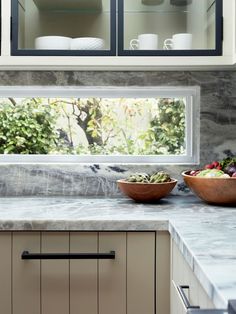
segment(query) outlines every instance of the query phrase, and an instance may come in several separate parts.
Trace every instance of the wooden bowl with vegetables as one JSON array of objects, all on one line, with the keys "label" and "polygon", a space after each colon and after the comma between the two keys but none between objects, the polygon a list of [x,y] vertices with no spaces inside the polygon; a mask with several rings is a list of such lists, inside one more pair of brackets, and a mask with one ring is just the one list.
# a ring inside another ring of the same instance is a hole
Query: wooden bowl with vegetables
[{"label": "wooden bowl with vegetables", "polygon": [[204,169],[198,170],[187,171],[183,173],[183,177],[186,184],[196,195],[204,201],[211,204],[226,205],[236,205],[236,158],[227,158],[220,162],[213,162],[212,164],[206,165]]},{"label": "wooden bowl with vegetables", "polygon": [[118,180],[117,182],[120,189],[123,193],[137,202],[152,202],[157,201],[167,196],[174,188],[177,183],[177,180],[171,178],[167,173],[161,172],[157,172],[151,175],[143,173],[137,173],[130,175],[127,179],[123,180]]}]

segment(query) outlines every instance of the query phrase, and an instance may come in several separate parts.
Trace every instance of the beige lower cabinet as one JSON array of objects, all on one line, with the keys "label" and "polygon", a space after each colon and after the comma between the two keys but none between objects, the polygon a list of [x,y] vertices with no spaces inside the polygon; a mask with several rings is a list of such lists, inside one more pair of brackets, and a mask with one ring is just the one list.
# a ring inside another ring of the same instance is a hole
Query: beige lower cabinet
[{"label": "beige lower cabinet", "polygon": [[[180,288],[184,286],[189,288],[183,290],[189,304],[206,309],[215,307],[212,303],[177,247],[175,243],[170,241],[170,236],[168,232],[0,232],[0,314],[185,314],[187,311]],[[22,259],[23,251],[28,251],[30,255],[25,254],[26,259]]]},{"label": "beige lower cabinet", "polygon": [[[146,314],[155,314],[156,304],[156,274],[160,274],[160,264],[156,263],[157,251],[157,246],[161,246],[161,236],[159,240],[155,232],[16,232],[2,233],[0,235],[0,313],[9,314]],[[83,259],[72,258],[72,254],[85,254],[89,254],[89,258]],[[23,251],[28,251],[31,259],[22,259]],[[109,259],[102,259],[103,253],[108,253]],[[164,301],[160,300],[159,307],[164,307]],[[111,251],[115,251],[115,260],[109,257],[114,255]],[[58,254],[55,259],[51,259],[54,253]],[[168,293],[165,302],[169,302]],[[165,280],[160,276],[160,283]]]},{"label": "beige lower cabinet", "polygon": [[213,309],[215,308],[213,304],[198,280],[195,276],[192,270],[185,260],[174,241],[172,239],[171,258],[171,314],[183,314],[187,313],[187,309],[186,305],[194,306],[198,306],[202,309]]}]

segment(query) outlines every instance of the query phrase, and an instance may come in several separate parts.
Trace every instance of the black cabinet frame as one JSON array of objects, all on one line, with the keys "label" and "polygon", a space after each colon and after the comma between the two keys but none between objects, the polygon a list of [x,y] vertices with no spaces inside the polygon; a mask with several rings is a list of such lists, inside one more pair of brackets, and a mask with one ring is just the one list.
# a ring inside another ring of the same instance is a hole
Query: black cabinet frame
[{"label": "black cabinet frame", "polygon": [[116,56],[116,0],[110,0],[110,50],[49,50],[27,49],[18,49],[18,41],[19,13],[18,0],[11,0],[11,16],[12,14],[11,23],[11,55],[14,56],[73,56]]},{"label": "black cabinet frame", "polygon": [[171,57],[178,56],[222,56],[223,34],[223,0],[215,0],[216,10],[215,31],[216,29],[215,49],[208,49],[201,50],[203,49],[187,50],[125,50],[124,47],[124,4],[125,0],[118,0],[118,52],[119,56],[173,56]]}]

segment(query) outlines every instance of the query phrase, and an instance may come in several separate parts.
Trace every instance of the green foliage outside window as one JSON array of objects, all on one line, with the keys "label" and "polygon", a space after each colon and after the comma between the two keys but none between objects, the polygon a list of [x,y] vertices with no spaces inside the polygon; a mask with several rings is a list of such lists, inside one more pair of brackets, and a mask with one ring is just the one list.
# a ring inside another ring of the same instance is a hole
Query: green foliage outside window
[{"label": "green foliage outside window", "polygon": [[41,106],[37,103],[31,102],[24,103],[18,106],[13,104],[2,104],[0,108],[0,154],[48,154],[52,150],[56,148],[59,143],[59,134],[55,126],[57,117],[54,109],[49,106]]},{"label": "green foliage outside window", "polygon": [[41,98],[25,99],[10,99],[0,101],[0,154],[82,154],[105,155],[179,155],[185,153],[185,103],[183,99],[107,99],[94,98],[84,99]]},{"label": "green foliage outside window", "polygon": [[183,102],[179,100],[174,101],[167,99],[165,99],[160,102],[158,115],[153,119],[151,120],[150,125],[151,126],[147,133],[148,133],[151,139],[148,144],[152,146],[152,150],[154,154],[161,154],[163,148],[167,148],[169,154],[177,155],[182,154],[184,149],[185,133],[185,106]]}]

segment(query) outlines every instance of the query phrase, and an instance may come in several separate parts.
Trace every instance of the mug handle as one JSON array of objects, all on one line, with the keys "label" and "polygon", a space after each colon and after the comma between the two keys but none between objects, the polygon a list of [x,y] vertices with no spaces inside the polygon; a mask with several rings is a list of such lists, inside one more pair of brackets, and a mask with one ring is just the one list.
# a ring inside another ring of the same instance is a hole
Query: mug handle
[{"label": "mug handle", "polygon": [[130,49],[133,50],[137,50],[139,47],[139,40],[137,39],[132,39],[130,42]]},{"label": "mug handle", "polygon": [[164,50],[169,50],[173,49],[173,39],[169,38],[171,39],[166,39],[164,42],[164,48],[163,46]]}]

